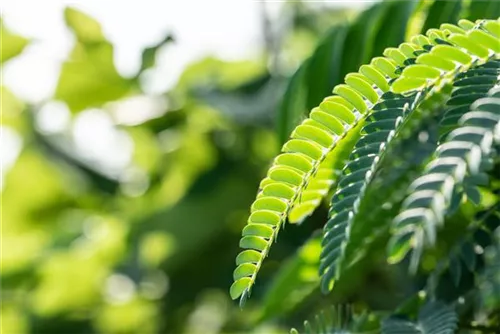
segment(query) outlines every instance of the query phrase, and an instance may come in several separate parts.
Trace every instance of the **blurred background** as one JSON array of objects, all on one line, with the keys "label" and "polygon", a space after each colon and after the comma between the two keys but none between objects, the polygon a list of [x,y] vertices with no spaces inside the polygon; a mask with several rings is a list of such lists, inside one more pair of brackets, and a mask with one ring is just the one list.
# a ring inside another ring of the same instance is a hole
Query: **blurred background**
[{"label": "blurred background", "polygon": [[[323,206],[306,224],[285,229],[260,273],[253,294],[243,311],[228,296],[238,241],[260,181],[290,129],[350,71],[404,39],[407,19],[417,3],[410,1],[393,2],[381,15],[400,15],[401,21],[386,20],[373,50],[361,52],[364,40],[345,38],[345,27],[365,8],[377,2],[357,1],[310,2],[206,1],[3,0],[2,5],[2,70],[1,181],[2,203],[1,277],[2,281],[1,333],[123,334],[128,333],[283,333],[300,318],[282,316],[283,310],[299,296],[278,290],[283,282],[273,276],[284,260],[290,273],[296,263],[288,259],[312,232],[322,226],[328,214]],[[304,282],[317,282],[315,262],[310,271],[300,271]],[[307,263],[317,251],[301,248],[301,261]],[[266,301],[265,293],[271,290],[276,299],[288,304],[278,305]],[[337,52],[344,54],[342,64],[335,62]],[[299,83],[308,81],[307,94]],[[363,24],[370,24],[370,13],[366,14]],[[356,37],[356,29],[350,29],[349,36]],[[342,44],[332,43],[342,37]]]},{"label": "blurred background", "polygon": [[6,0],[2,2],[2,138],[1,142],[2,184],[2,333],[188,333],[251,332],[262,333],[281,332],[289,326],[278,321],[266,322],[254,329],[253,322],[262,312],[257,302],[281,260],[292,254],[315,225],[287,229],[262,272],[254,296],[243,312],[228,296],[240,234],[260,180],[280,146],[274,123],[289,78],[312,52],[321,36],[334,24],[350,19],[369,2],[347,2],[165,1],[70,1]]}]

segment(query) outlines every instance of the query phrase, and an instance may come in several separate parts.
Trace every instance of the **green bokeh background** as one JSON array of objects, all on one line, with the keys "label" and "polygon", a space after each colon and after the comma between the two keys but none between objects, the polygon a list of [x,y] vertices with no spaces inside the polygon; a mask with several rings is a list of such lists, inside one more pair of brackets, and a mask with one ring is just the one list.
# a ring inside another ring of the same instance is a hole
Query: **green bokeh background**
[{"label": "green bokeh background", "polygon": [[[192,333],[251,332],[269,333],[290,328],[286,323],[268,322],[254,328],[254,321],[263,314],[257,303],[283,259],[291,256],[317,223],[285,231],[283,241],[273,250],[254,292],[255,298],[242,312],[228,294],[240,234],[260,180],[279,146],[275,128],[275,118],[289,77],[306,57],[310,55],[321,36],[336,22],[353,17],[354,11],[333,9],[327,11],[299,3],[282,6],[292,24],[280,33],[281,42],[275,51],[265,50],[254,59],[230,62],[208,57],[188,66],[172,89],[156,96],[146,94],[142,87],[143,73],[154,67],[157,51],[175,45],[175,36],[169,35],[143,51],[141,70],[132,77],[121,77],[113,62],[113,45],[105,38],[99,22],[75,8],[67,8],[64,13],[67,28],[75,37],[74,47],[62,66],[54,96],[48,101],[35,105],[25,103],[2,85],[2,129],[22,139],[22,146],[14,163],[4,170],[2,194],[2,334],[38,333]],[[72,133],[78,118],[96,110],[113,120],[113,130],[127,137],[133,144],[132,159],[123,171],[112,173],[75,148]],[[137,124],[120,124],[112,112],[125,101],[138,98],[154,103],[161,111]],[[62,103],[67,106],[71,119],[65,130],[54,133],[45,131],[39,125],[39,114],[46,103]],[[2,66],[6,66],[32,42],[2,24]]]}]

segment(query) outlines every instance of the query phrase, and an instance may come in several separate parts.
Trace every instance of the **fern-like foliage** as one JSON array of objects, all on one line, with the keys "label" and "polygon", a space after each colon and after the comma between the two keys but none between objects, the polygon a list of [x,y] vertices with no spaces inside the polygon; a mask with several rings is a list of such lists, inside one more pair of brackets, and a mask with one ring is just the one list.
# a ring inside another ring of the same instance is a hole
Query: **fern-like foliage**
[{"label": "fern-like foliage", "polygon": [[[291,219],[299,220],[312,211],[327,192],[333,181],[332,164],[338,166],[343,163],[338,150],[346,152],[346,142],[353,142],[360,134],[359,130],[366,119],[366,115],[371,115],[375,106],[379,106],[383,95],[390,88],[396,92],[421,91],[434,87],[437,91],[461,72],[485,62],[500,51],[496,42],[498,22],[488,21],[476,25],[462,22],[464,29],[450,25],[443,25],[440,30],[429,30],[426,36],[420,35],[412,39],[412,43],[404,43],[398,48],[389,48],[384,53],[385,57],[374,59],[370,65],[361,66],[360,71],[346,76],[346,84],[336,86],[333,91],[335,95],[324,100],[319,107],[313,109],[309,117],[294,130],[289,141],[284,144],[282,153],[275,160],[266,177],[261,183],[259,194],[251,209],[248,225],[244,228],[240,246],[246,250],[239,254],[236,261],[238,266],[234,272],[234,282],[230,290],[232,299],[240,297],[242,306],[250,293],[260,267],[285,220],[298,209]],[[362,188],[344,182],[345,187],[333,199],[344,199],[342,208],[354,206]],[[359,157],[359,169],[370,167],[377,158],[367,151],[367,157]],[[322,267],[334,267],[336,263],[331,255],[329,254]],[[329,222],[325,234],[333,235],[333,239],[346,239],[328,231],[337,225]],[[383,125],[391,127],[394,122],[390,120]],[[346,210],[345,215],[352,215],[353,211]],[[339,210],[337,203],[333,211]],[[381,126],[380,121],[373,129]],[[406,66],[414,61],[414,65]]]},{"label": "fern-like foliage", "polygon": [[338,262],[342,257],[344,242],[348,237],[350,230],[350,223],[356,213],[365,188],[375,170],[380,152],[385,149],[385,145],[394,135],[394,128],[402,121],[402,117],[413,109],[418,100],[415,96],[405,97],[388,93],[386,99],[374,106],[362,130],[362,137],[356,144],[343,170],[338,189],[332,198],[332,205],[330,211],[331,217],[325,226],[325,232],[322,243],[323,247],[321,255],[320,272],[323,276],[322,291],[328,291],[330,281],[334,276],[338,277]]},{"label": "fern-like foliage", "polygon": [[499,71],[499,61],[492,60],[476,68],[471,69],[464,73],[459,74],[456,81],[454,83],[455,89],[452,94],[450,99],[447,103],[448,108],[444,114],[440,124],[443,137],[458,126],[458,121],[462,115],[469,111],[471,103],[480,98],[485,97],[490,89],[492,89],[497,82]]},{"label": "fern-like foliage", "polygon": [[[285,222],[300,223],[312,213],[329,193],[333,194],[330,201],[329,219],[323,229],[319,267],[322,291],[326,293],[333,289],[335,280],[344,283],[363,270],[354,264],[382,257],[387,267],[401,261],[410,254],[410,273],[404,268],[405,275],[420,274],[404,294],[419,297],[411,311],[399,306],[397,313],[380,322],[388,313],[371,313],[377,320],[377,326],[366,326],[366,318],[357,318],[341,308],[319,314],[314,321],[305,323],[305,333],[360,333],[367,330],[379,330],[384,334],[408,333],[451,334],[458,328],[456,308],[475,287],[461,279],[465,272],[492,294],[496,292],[499,285],[495,278],[498,273],[498,243],[491,235],[497,225],[488,222],[499,217],[493,208],[498,204],[497,193],[488,192],[490,199],[485,202],[482,188],[499,181],[493,170],[497,167],[500,142],[500,19],[471,21],[460,20],[458,25],[442,24],[439,29],[430,29],[423,35],[418,35],[395,48],[386,48],[383,55],[360,67],[358,72],[346,75],[345,83],[334,87],[333,94],[311,110],[309,117],[295,128],[263,180],[240,241],[241,252],[237,257],[230,294],[243,305],[250,294],[258,272]],[[451,225],[456,220],[462,224],[458,230],[466,235],[455,235],[437,245],[440,227]],[[453,285],[462,289],[448,296],[438,292],[436,285],[451,274],[454,278]],[[438,266],[435,257],[422,265],[421,257],[426,248],[434,248],[434,256],[447,254]],[[319,290],[316,276],[296,301]],[[491,313],[498,309],[498,299],[482,297],[483,304],[488,306]],[[387,254],[381,252],[369,259],[370,251],[387,242]],[[289,276],[297,271],[290,270],[281,281],[299,285],[301,281]],[[336,301],[344,302],[352,297],[344,291],[344,295],[331,297]],[[461,5],[439,5],[433,6],[460,9]],[[479,240],[485,233],[490,237],[487,244]],[[283,296],[283,289],[273,288],[274,294]],[[488,215],[473,215],[489,208]],[[477,252],[485,247],[484,255]]]},{"label": "fern-like foliage", "polygon": [[[432,112],[439,108],[448,98],[445,87],[455,80],[461,85],[465,85],[463,75],[473,66],[478,66],[494,57],[499,50],[493,32],[480,30],[477,34],[476,29],[481,29],[486,24],[475,26],[466,21],[461,21],[462,26],[467,27],[467,31],[452,25],[442,25],[441,30],[432,29],[427,32],[427,36],[418,36],[413,39],[414,44],[419,43],[430,52],[426,53],[414,49],[406,50],[407,55],[411,52],[419,54],[414,64],[403,68],[399,77],[390,88],[398,92],[418,91],[425,96],[424,102],[413,100],[411,105],[400,96],[399,102],[408,103],[406,110],[389,109],[388,117],[366,124],[363,135],[356,145],[356,149],[363,148],[368,142],[372,150],[364,148],[362,156],[354,150],[340,180],[339,188],[332,199],[331,218],[325,226],[320,271],[323,275],[322,286],[324,292],[332,288],[332,278],[339,278],[341,271],[340,263],[344,260],[352,229],[366,190],[382,159],[386,146],[398,133],[411,113],[409,111],[419,107],[419,114]],[[405,56],[403,45],[398,49],[387,49],[385,53],[401,66],[405,66]],[[463,103],[475,98],[477,92],[470,89],[461,91],[451,100],[452,104]],[[482,39],[484,45],[488,45],[488,49],[475,48],[469,45],[477,46],[471,39]],[[482,83],[488,84],[486,77]],[[364,231],[369,235],[368,228]],[[453,46],[453,41],[459,41]],[[467,50],[464,46],[470,46]]]},{"label": "fern-like foliage", "polygon": [[[364,121],[364,117],[371,108],[390,87],[390,82],[398,76],[396,72],[398,63],[394,59],[393,52],[391,52],[392,57],[378,57],[373,59],[370,65],[363,65],[358,72],[346,75],[346,84],[336,86],[333,90],[335,95],[327,98],[316,108],[311,111],[310,116],[294,129],[290,140],[283,145],[282,153],[276,157],[265,179],[261,182],[256,201],[252,205],[248,225],[244,228],[240,246],[246,250],[239,254],[236,260],[237,267],[234,272],[234,282],[230,290],[231,297],[235,299],[241,297],[240,302],[242,306],[250,292],[263,261],[269,252],[272,242],[276,240],[279,230],[290,215],[294,221],[300,220],[315,208],[327,193],[332,183],[332,164],[341,168],[344,159],[342,155],[349,152],[349,143],[353,143],[359,136],[359,131]],[[400,47],[406,54],[405,58],[414,57],[415,50],[426,51],[418,44],[410,45],[406,43]]]},{"label": "fern-like foliage", "polygon": [[457,326],[457,317],[456,313],[452,307],[448,306],[441,302],[431,302],[423,307],[420,312],[416,321],[407,320],[396,317],[391,317],[385,320],[382,325],[382,334],[453,334]]},{"label": "fern-like foliage", "polygon": [[[345,97],[340,96],[334,96],[325,100],[318,109],[312,110],[310,118],[306,120],[293,131],[291,140],[284,144],[282,153],[275,160],[266,177],[261,183],[259,193],[256,200],[252,205],[248,225],[244,228],[240,246],[246,250],[240,253],[236,260],[238,266],[234,272],[234,282],[230,290],[233,300],[241,296],[241,304],[243,305],[255,280],[258,271],[264,259],[268,254],[272,243],[277,237],[279,230],[294,207],[303,201],[308,202],[312,199],[317,201],[327,194],[324,189],[329,190],[331,173],[329,169],[325,170],[321,168],[324,161],[331,161],[329,157],[342,140],[348,140],[346,135],[348,129],[356,128],[362,112],[366,111],[366,105],[359,105],[360,101],[364,103],[359,93],[351,87],[345,87],[343,91]],[[313,182],[309,183],[315,174],[319,177]],[[320,194],[320,198],[315,197],[316,192]]]},{"label": "fern-like foliage", "polygon": [[444,223],[444,218],[455,210],[460,202],[467,187],[472,187],[478,183],[487,183],[487,171],[492,167],[489,159],[495,154],[494,145],[500,143],[500,99],[497,97],[500,91],[496,88],[491,90],[488,97],[477,100],[471,107],[471,111],[462,116],[459,122],[460,127],[452,131],[444,142],[437,149],[436,156],[428,165],[423,176],[414,181],[409,190],[411,194],[403,204],[403,210],[395,219],[393,225],[393,236],[389,245],[389,261],[398,262],[412,249],[411,269],[416,270],[425,244],[433,245],[436,240],[436,228]]}]

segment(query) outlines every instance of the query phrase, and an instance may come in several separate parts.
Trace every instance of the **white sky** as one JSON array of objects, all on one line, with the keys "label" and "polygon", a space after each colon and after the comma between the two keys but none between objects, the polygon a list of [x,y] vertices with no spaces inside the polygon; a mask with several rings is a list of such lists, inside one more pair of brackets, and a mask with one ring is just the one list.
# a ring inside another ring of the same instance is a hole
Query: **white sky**
[{"label": "white sky", "polygon": [[[247,58],[258,53],[262,43],[261,32],[260,2],[251,0],[53,0],[3,0],[1,6],[3,19],[10,29],[22,35],[32,38],[34,42],[22,55],[6,64],[4,73],[4,83],[23,99],[32,102],[37,102],[51,96],[55,88],[60,64],[72,48],[72,37],[64,25],[63,10],[65,6],[73,6],[91,15],[100,22],[107,37],[115,46],[115,63],[120,73],[126,76],[134,74],[139,67],[141,51],[146,47],[154,44],[163,38],[169,32],[174,34],[176,42],[165,49],[159,58],[157,68],[149,75],[151,93],[161,92],[173,85],[185,66],[194,60],[210,54],[226,59],[236,59]],[[330,1],[330,5],[360,5],[371,1],[361,0]],[[282,1],[268,1],[265,5],[275,13]]]}]

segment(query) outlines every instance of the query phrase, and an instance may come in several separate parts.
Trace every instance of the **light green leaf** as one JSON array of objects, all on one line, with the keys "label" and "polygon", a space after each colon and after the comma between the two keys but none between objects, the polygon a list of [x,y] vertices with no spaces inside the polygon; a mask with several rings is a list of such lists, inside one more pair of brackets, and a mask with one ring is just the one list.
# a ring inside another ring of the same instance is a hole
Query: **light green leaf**
[{"label": "light green leaf", "polygon": [[103,37],[99,23],[84,14],[74,9],[68,8],[65,12],[66,24],[73,31],[77,38],[75,47],[67,61],[63,63],[54,98],[66,102],[71,111],[76,112],[92,107],[98,107],[107,102],[119,99],[132,92],[134,85],[133,81],[123,78],[117,71],[113,62],[113,46]]},{"label": "light green leaf", "polygon": [[0,65],[15,57],[21,53],[28,44],[29,40],[21,36],[15,34],[5,27],[2,20],[0,20],[0,25],[2,44],[0,56]]}]

